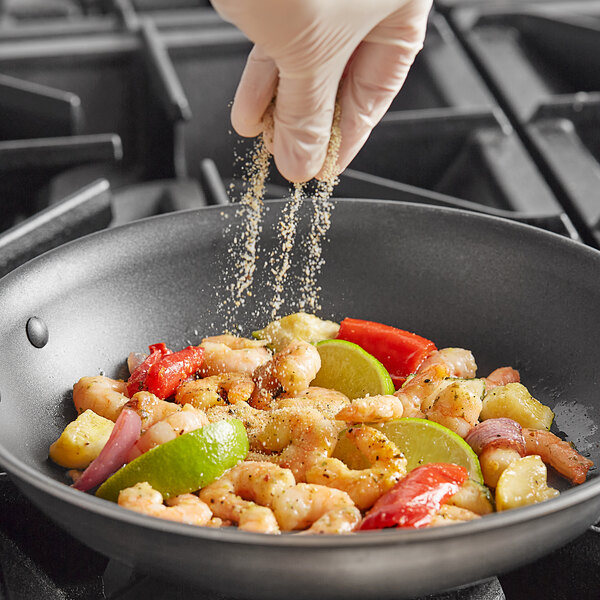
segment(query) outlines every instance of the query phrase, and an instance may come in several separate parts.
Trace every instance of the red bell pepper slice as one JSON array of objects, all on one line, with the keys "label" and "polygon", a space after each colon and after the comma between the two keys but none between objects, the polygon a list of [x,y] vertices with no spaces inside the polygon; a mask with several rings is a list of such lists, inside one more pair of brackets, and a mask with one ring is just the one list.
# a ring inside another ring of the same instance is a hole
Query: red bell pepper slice
[{"label": "red bell pepper slice", "polygon": [[149,346],[150,355],[133,371],[128,380],[127,387],[128,396],[131,397],[138,392],[146,389],[145,382],[147,375],[151,367],[159,361],[164,356],[172,354],[172,351],[167,348],[164,343],[157,343]]},{"label": "red bell pepper slice", "polygon": [[456,493],[468,477],[468,472],[464,467],[452,464],[440,463],[432,463],[414,469],[388,492],[378,499],[359,526],[359,530],[371,530],[391,527],[406,528],[418,528],[423,527],[430,523],[433,517],[448,498]]},{"label": "red bell pepper slice", "polygon": [[350,318],[345,318],[341,323],[337,338],[355,343],[379,360],[388,371],[397,390],[399,389],[409,375],[415,372],[429,354],[437,348],[432,341],[410,332],[380,323]]},{"label": "red bell pepper slice", "polygon": [[160,360],[151,365],[148,371],[144,384],[145,389],[162,399],[169,397],[175,392],[178,386],[192,375],[197,372],[202,365],[204,358],[204,352],[203,348],[194,346],[190,346],[180,351],[167,355],[162,356]]}]

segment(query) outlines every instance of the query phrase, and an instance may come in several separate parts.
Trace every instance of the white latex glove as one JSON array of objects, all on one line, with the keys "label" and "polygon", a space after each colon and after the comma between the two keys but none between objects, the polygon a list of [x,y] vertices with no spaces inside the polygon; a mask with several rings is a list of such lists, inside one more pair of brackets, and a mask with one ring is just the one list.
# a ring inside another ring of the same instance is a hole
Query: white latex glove
[{"label": "white latex glove", "polygon": [[242,136],[255,137],[263,130],[263,116],[275,93],[274,134],[271,148],[278,169],[289,181],[306,181],[319,173],[325,160],[338,88],[343,75],[344,79],[339,98],[342,112],[340,125],[342,140],[338,162],[339,172],[346,168],[365,142],[374,126],[379,122],[403,84],[412,62],[422,46],[432,0],[211,0],[216,10],[245,33],[256,44],[250,54],[235,96],[231,116],[234,129]]}]

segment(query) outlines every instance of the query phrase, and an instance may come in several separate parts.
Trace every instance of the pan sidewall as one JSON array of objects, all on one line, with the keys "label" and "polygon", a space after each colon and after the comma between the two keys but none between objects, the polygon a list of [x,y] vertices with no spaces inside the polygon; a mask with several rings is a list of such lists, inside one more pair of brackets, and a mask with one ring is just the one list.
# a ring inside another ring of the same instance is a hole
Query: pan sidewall
[{"label": "pan sidewall", "polygon": [[[65,495],[47,492],[49,479],[59,480],[62,472],[47,461],[48,448],[74,413],[68,391],[79,377],[104,371],[117,376],[129,351],[160,341],[179,348],[184,343],[197,343],[204,333],[219,333],[219,316],[213,290],[219,283],[218,260],[226,256],[221,211],[232,215],[235,207],[220,208],[162,217],[88,237],[42,257],[10,275],[0,285],[0,334],[6,357],[0,365],[0,455],[22,489],[43,511],[90,547],[149,572],[185,579],[223,594],[252,597],[395,598],[412,597],[471,582],[529,562],[582,533],[600,515],[598,478],[537,510],[528,521],[497,514],[481,529],[457,526],[456,534],[408,542],[390,543],[384,532],[379,543],[297,546],[214,539],[210,534],[201,539],[167,523],[155,526],[117,517],[91,503],[71,502]],[[496,219],[452,211],[387,202],[349,201],[336,205],[329,242],[324,247],[325,267],[321,278],[323,317],[338,319],[351,316],[396,324],[436,340],[439,346],[460,345],[473,350],[482,372],[507,363],[521,369],[535,395],[552,406],[572,402],[590,424],[600,423],[599,376],[595,356],[600,327],[596,314],[600,301],[600,254],[556,236]],[[44,318],[50,333],[48,346],[33,349],[23,332],[29,316]],[[274,203],[267,214],[266,231],[276,222],[283,205]],[[590,438],[596,463],[600,457],[598,432]],[[265,257],[277,243],[265,235]],[[559,425],[570,437],[577,433],[567,422]],[[257,325],[254,316],[246,325]]]},{"label": "pan sidewall", "polygon": [[275,600],[284,596],[292,600],[302,600],[315,597],[332,600],[355,597],[367,600],[408,599],[470,584],[507,571],[519,565],[531,562],[579,536],[600,513],[600,497],[579,507],[545,514],[537,518],[503,527],[463,535],[458,531],[432,542],[392,540],[393,532],[385,532],[386,539],[361,545],[345,545],[343,540],[332,549],[330,542],[317,546],[262,544],[256,542],[256,535],[244,543],[245,531],[234,542],[200,538],[160,526],[151,528],[123,519],[118,520],[62,501],[15,477],[18,487],[55,522],[84,544],[101,553],[148,574],[233,598]]}]

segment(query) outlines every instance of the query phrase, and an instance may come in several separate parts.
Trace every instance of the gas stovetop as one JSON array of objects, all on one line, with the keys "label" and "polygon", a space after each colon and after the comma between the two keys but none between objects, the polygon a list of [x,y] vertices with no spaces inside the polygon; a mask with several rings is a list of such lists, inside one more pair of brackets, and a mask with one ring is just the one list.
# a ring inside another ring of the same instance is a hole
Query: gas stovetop
[{"label": "gas stovetop", "polygon": [[[40,253],[88,233],[156,214],[229,202],[240,185],[233,158],[247,146],[229,131],[229,106],[251,44],[235,29],[221,20],[204,0],[0,0],[0,277]],[[403,90],[336,188],[336,197],[380,198],[463,208],[526,222],[598,248],[600,244],[600,15],[600,2],[438,0],[430,21],[427,38]],[[199,591],[137,573],[90,550],[53,525],[17,491],[7,474],[0,478],[0,599],[114,599],[210,597]],[[600,534],[593,528],[565,547],[532,564],[465,589],[435,596],[450,600],[597,599],[600,586]],[[273,172],[266,198],[286,196],[287,185]]]}]

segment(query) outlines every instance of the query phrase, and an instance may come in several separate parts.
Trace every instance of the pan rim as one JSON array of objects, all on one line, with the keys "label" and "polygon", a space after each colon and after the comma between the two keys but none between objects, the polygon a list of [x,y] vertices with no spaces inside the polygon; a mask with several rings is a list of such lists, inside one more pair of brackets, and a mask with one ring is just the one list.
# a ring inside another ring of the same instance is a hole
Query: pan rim
[{"label": "pan rim", "polygon": [[[504,216],[473,212],[463,208],[429,205],[417,202],[398,200],[353,198],[345,197],[343,198],[332,198],[334,205],[341,203],[351,203],[359,205],[373,205],[399,208],[408,211],[454,215],[466,220],[494,223],[509,229],[523,230],[529,232],[529,236],[537,237],[541,240],[558,240],[567,247],[600,262],[600,250],[594,248],[583,243],[560,234],[545,230],[537,226],[512,220]],[[0,284],[5,284],[26,269],[35,265],[51,256],[57,256],[63,252],[68,252],[74,246],[89,243],[99,237],[109,238],[129,229],[137,229],[151,226],[156,221],[165,221],[188,220],[191,215],[199,215],[205,213],[228,211],[235,211],[240,203],[232,203],[227,205],[215,205],[196,208],[190,208],[170,213],[155,215],[90,233],[49,250],[31,259],[0,278]],[[271,206],[282,206],[289,201],[285,199],[269,199],[264,201],[268,211]],[[0,286],[0,301],[3,293],[2,286]],[[311,200],[303,200],[304,204]]]},{"label": "pan rim", "polygon": [[[236,530],[225,531],[164,521],[129,511],[88,494],[80,494],[75,490],[28,465],[12,455],[0,442],[0,463],[14,479],[20,480],[58,499],[118,521],[193,538],[230,543],[283,547],[328,548],[370,547],[375,546],[419,543],[426,540],[435,541],[467,536],[529,521],[562,511],[600,495],[600,476],[564,492],[558,497],[542,503],[515,510],[489,515],[484,519],[462,524],[458,526],[409,531],[405,530],[363,532],[358,536],[325,535],[321,536],[275,536]],[[462,209],[447,207],[435,207],[423,204],[403,201],[336,198],[336,203],[343,201],[362,205],[371,204],[397,207],[401,210],[418,213],[445,213],[462,217],[476,222],[495,223],[500,227],[527,231],[529,236],[543,240],[560,240],[560,244],[600,263],[600,251],[560,235],[540,229],[531,225],[512,221],[503,217],[472,212]],[[110,238],[129,228],[142,229],[157,220],[168,220],[189,219],[190,214],[236,210],[236,204],[206,207],[150,217],[109,229],[89,234],[45,253],[12,271],[0,280],[6,286],[27,268],[39,268],[49,255],[60,257],[62,253],[71,251],[73,246],[85,245],[98,236]],[[282,205],[286,200],[269,200],[268,205]],[[5,290],[0,289],[0,301]]]}]

